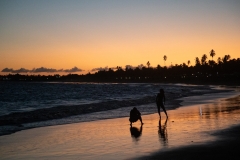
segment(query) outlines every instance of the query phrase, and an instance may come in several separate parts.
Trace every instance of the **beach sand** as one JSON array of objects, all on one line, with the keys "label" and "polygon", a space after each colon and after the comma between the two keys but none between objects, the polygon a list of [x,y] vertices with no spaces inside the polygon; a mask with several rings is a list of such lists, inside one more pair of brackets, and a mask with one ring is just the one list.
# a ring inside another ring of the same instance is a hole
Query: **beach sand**
[{"label": "beach sand", "polygon": [[208,160],[214,160],[212,159],[224,160],[228,159],[229,160],[239,160],[240,158],[239,150],[240,140],[240,124],[239,126],[235,126],[215,133],[215,135],[219,139],[213,142],[200,145],[190,145],[185,147],[181,147],[163,152],[157,152],[149,156],[146,156],[138,158],[138,160],[155,160],[159,159],[176,160],[203,160],[201,159]]},{"label": "beach sand", "polygon": [[[186,103],[181,107],[177,109],[168,111],[169,117],[167,120],[163,112],[160,120],[158,114],[143,115],[142,117],[144,124],[142,128],[139,121],[135,123],[130,128],[128,117],[70,124],[37,128],[22,131],[9,135],[0,136],[0,159],[84,159],[102,159],[106,160],[119,159],[203,159],[239,159],[238,147],[240,143],[239,133],[240,135],[240,96],[226,100],[219,99],[212,101],[211,95],[201,96],[202,100],[208,99],[210,103],[195,104],[192,97],[192,102]],[[222,95],[222,97],[227,97],[227,95]]]}]

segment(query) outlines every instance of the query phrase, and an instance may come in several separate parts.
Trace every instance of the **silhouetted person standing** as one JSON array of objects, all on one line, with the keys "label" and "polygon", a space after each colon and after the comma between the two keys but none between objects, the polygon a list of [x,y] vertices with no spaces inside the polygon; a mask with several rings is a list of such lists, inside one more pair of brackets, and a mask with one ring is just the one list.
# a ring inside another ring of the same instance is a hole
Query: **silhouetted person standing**
[{"label": "silhouetted person standing", "polygon": [[165,97],[164,90],[162,89],[160,89],[160,91],[157,95],[156,99],[156,103],[158,108],[158,113],[161,118],[160,110],[160,106],[161,107],[166,115],[167,119],[168,117],[164,104],[165,104]]},{"label": "silhouetted person standing", "polygon": [[130,111],[130,115],[129,122],[130,120],[130,125],[132,125],[132,123],[136,122],[138,120],[142,121],[141,122],[141,126],[143,124],[141,116],[141,113],[138,111],[136,107],[135,107]]}]

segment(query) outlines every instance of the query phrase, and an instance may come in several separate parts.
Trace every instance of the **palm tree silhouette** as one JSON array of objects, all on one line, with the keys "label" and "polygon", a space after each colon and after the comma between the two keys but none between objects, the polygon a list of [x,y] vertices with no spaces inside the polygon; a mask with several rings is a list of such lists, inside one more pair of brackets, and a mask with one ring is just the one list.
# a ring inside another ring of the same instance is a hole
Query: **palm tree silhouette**
[{"label": "palm tree silhouette", "polygon": [[147,65],[149,69],[150,66],[150,62],[148,60]]},{"label": "palm tree silhouette", "polygon": [[221,64],[222,62],[222,60],[219,56],[218,58],[218,64]]},{"label": "palm tree silhouette", "polygon": [[189,67],[190,62],[191,63],[189,59],[187,63]]},{"label": "palm tree silhouette", "polygon": [[208,55],[204,54],[201,59],[201,61],[202,65],[206,64],[207,56]]},{"label": "palm tree silhouette", "polygon": [[200,65],[200,61],[198,57],[197,58],[196,56],[195,61],[196,66]]},{"label": "palm tree silhouette", "polygon": [[230,61],[231,56],[229,55],[225,55],[222,60],[224,62],[222,63],[226,63],[229,59]]},{"label": "palm tree silhouette", "polygon": [[[167,60],[167,56],[165,54],[163,58],[164,60],[164,65],[166,60]],[[166,65],[165,64],[165,66],[166,66]]]},{"label": "palm tree silhouette", "polygon": [[213,61],[213,58],[216,54],[214,50],[213,49],[210,51],[210,55],[212,58]]}]

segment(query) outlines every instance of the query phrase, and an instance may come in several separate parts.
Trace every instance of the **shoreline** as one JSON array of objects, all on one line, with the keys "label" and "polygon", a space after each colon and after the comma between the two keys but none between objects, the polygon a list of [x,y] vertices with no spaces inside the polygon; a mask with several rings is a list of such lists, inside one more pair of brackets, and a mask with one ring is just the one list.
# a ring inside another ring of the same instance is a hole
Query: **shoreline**
[{"label": "shoreline", "polygon": [[[0,130],[0,136],[11,134],[23,130],[35,128],[39,128],[37,127],[25,127],[24,123],[25,124],[39,122],[47,122],[53,120],[59,120],[70,117],[75,116],[83,116],[90,113],[95,113],[103,111],[109,111],[121,108],[136,106],[143,105],[147,105],[152,103],[155,104],[155,96],[147,96],[142,99],[138,100],[133,100],[113,101],[81,105],[81,107],[77,105],[69,107],[70,106],[60,106],[49,108],[36,110],[25,113],[13,113],[9,115],[0,116],[0,128],[6,128]],[[166,97],[168,97],[166,104],[168,106],[167,110],[173,110],[181,107],[182,98],[194,96],[198,96],[206,94],[222,93],[229,92],[234,90],[234,88],[228,88],[220,86],[213,86],[197,85],[193,87],[197,90],[202,89],[204,90],[200,91],[194,92],[189,92],[188,89],[182,91],[182,93],[171,93],[173,92],[166,93]],[[155,112],[147,112],[149,111],[144,112],[144,106],[142,112],[143,114],[151,114]],[[71,122],[62,122],[56,125],[71,124]],[[127,117],[129,113],[125,113],[127,114],[119,117]],[[105,107],[99,109],[98,105]],[[184,84],[174,84],[182,86]],[[187,83],[186,86],[190,86]],[[108,117],[104,119],[110,119]],[[78,123],[77,121],[72,123]],[[40,125],[39,127],[45,127]],[[119,118],[117,117],[111,117],[114,118]],[[81,122],[86,122],[84,121],[78,121]],[[97,111],[90,112],[94,110]],[[47,126],[52,126],[48,124]]]},{"label": "shoreline", "polygon": [[[203,111],[203,117],[198,114],[199,105],[179,107],[178,109],[168,111],[169,115],[168,121],[163,114],[160,127],[158,124],[159,118],[156,113],[142,116],[144,124],[140,130],[140,122],[133,123],[133,127],[138,131],[137,135],[129,132],[129,127],[128,117],[119,118],[72,124],[43,127],[26,130],[9,135],[0,136],[0,148],[3,159],[65,159],[99,159],[158,159],[162,158],[169,159],[200,159],[204,158],[206,159],[219,158],[233,154],[232,159],[236,158],[239,141],[238,137],[240,129],[239,124],[240,114],[240,108],[239,104],[240,98],[239,94],[233,98],[229,98],[223,101],[215,101],[219,106],[215,104],[201,104]],[[214,111],[217,108],[222,108],[219,112]],[[217,121],[216,117],[222,119]],[[221,150],[221,154],[217,153]],[[203,133],[202,129],[206,130]]]},{"label": "shoreline", "polygon": [[[227,80],[225,76],[224,77],[220,77],[225,79],[223,80],[222,81],[219,76],[218,79],[211,80],[207,79],[191,80],[168,80],[165,79],[161,81],[157,80],[132,80],[128,79],[114,80],[103,80],[93,81],[95,80],[83,81],[70,79],[66,80],[45,80],[47,79],[41,80],[6,80],[0,79],[0,83],[3,82],[3,83],[8,82],[12,82],[31,83],[95,83],[99,84],[110,83],[130,84],[137,83],[135,84],[148,83],[169,84],[182,84],[201,85],[211,85],[236,86],[240,86],[240,82],[238,80],[238,77],[234,77],[237,78],[237,79],[232,80],[230,76]],[[0,76],[1,78],[1,74]]]}]

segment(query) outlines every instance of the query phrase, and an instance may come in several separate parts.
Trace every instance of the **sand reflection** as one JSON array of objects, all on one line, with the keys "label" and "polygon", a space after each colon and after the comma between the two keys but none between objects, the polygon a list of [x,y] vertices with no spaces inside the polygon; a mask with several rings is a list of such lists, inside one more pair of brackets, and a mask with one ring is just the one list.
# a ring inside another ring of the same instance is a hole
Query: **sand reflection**
[{"label": "sand reflection", "polygon": [[[168,137],[168,145],[172,147],[179,145],[189,145],[190,143],[194,144],[199,143],[203,143],[207,141],[212,141],[217,140],[212,135],[216,130],[220,130],[229,127],[238,123],[240,119],[240,96],[226,100],[221,100],[215,103],[204,104],[188,106],[189,107],[182,107],[174,111],[169,112],[170,116],[168,125],[167,129]],[[164,143],[161,145],[164,146]]]},{"label": "sand reflection", "polygon": [[167,128],[167,120],[169,119],[166,119],[164,123],[161,121],[161,117],[159,120],[159,128],[158,132],[159,136],[159,139],[163,144],[165,147],[168,143],[168,139]]},{"label": "sand reflection", "polygon": [[135,127],[131,126],[130,128],[130,132],[133,139],[137,141],[140,140],[140,136],[142,135],[142,128],[143,128],[141,124],[140,128]]}]

